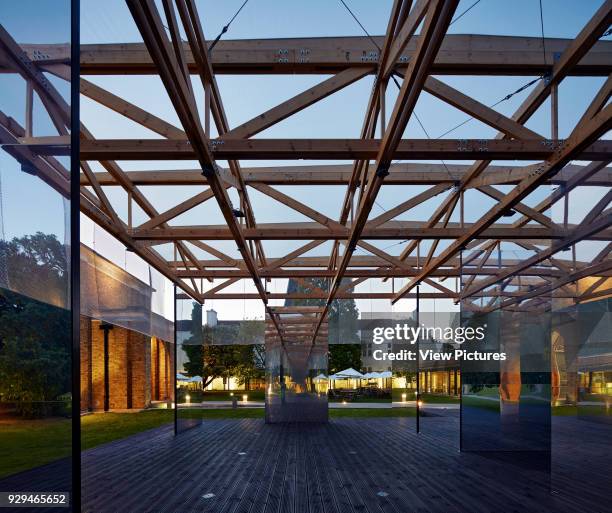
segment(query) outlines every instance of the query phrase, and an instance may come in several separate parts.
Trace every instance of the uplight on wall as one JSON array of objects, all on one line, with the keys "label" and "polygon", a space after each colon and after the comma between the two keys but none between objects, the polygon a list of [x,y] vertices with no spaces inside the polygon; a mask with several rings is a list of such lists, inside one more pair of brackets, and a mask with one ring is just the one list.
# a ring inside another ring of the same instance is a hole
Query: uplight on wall
[{"label": "uplight on wall", "polygon": [[407,396],[407,394],[406,393],[402,393],[401,398],[402,396],[402,402],[406,402]]},{"label": "uplight on wall", "polygon": [[186,401],[188,405],[190,402],[190,396],[188,393],[185,398],[186,398]]},{"label": "uplight on wall", "polygon": [[247,402],[248,400],[248,395],[244,395],[242,396],[243,402]]}]

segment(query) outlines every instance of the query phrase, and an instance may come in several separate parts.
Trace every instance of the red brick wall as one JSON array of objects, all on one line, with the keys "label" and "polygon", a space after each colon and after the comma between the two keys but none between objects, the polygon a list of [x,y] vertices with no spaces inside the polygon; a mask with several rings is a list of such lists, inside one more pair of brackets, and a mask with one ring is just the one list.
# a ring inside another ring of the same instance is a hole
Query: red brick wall
[{"label": "red brick wall", "polygon": [[[154,370],[151,338],[139,333],[116,326],[109,331],[109,409],[125,409],[130,408],[141,409],[150,406],[152,398],[152,374]],[[81,317],[81,410],[104,410],[104,332],[100,327],[100,321],[90,319],[86,317]],[[171,376],[164,364],[165,355],[161,349],[160,354],[164,382]],[[160,382],[160,389],[166,391],[172,387],[168,383]],[[164,343],[159,344],[162,348]]]},{"label": "red brick wall", "polygon": [[151,372],[151,376],[150,391],[151,400],[155,401],[159,400],[160,393],[159,392],[160,387],[159,380],[159,369],[158,356],[159,352],[158,349],[159,345],[158,340],[154,337],[152,337],[150,343],[150,350]]},{"label": "red brick wall", "polygon": [[173,345],[169,343],[156,338],[151,338],[151,345],[150,357],[151,365],[151,400],[162,401],[173,400],[174,394],[174,384],[172,380],[172,376],[174,367],[173,356]]},{"label": "red brick wall", "polygon": [[169,395],[168,384],[168,357],[167,346],[163,341],[159,341],[159,355],[160,353],[159,362],[160,390],[160,400],[168,400]]},{"label": "red brick wall", "polygon": [[[124,409],[128,408],[127,394],[128,388],[128,350],[128,331],[123,328],[115,327],[109,333],[109,387],[110,391],[109,406],[110,409]],[[103,330],[98,329],[98,335],[102,338],[104,334]]]},{"label": "red brick wall", "polygon": [[83,412],[90,408],[91,400],[92,381],[91,354],[91,320],[81,315],[80,320],[80,391],[81,395],[80,400],[80,407]]},{"label": "red brick wall", "polygon": [[128,331],[128,347],[127,364],[131,372],[131,408],[143,408],[149,406],[151,401],[150,388],[151,371],[150,344],[150,338],[136,332]]},{"label": "red brick wall", "polygon": [[104,406],[104,354],[103,331],[99,329],[100,322],[92,319],[91,324],[91,374],[92,378],[91,385],[91,400],[90,409],[95,410],[103,410]]}]

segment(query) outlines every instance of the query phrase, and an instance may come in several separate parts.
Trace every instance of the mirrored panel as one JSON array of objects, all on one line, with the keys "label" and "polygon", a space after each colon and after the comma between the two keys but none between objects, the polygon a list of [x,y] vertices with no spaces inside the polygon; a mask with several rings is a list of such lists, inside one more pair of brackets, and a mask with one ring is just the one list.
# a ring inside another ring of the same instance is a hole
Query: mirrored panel
[{"label": "mirrored panel", "polygon": [[[602,293],[609,294],[609,278],[589,277],[572,285],[573,292],[585,298],[594,293],[594,298],[576,304],[567,298],[555,299],[555,309],[552,314],[552,413],[553,456],[552,461],[552,484],[555,491],[565,497],[571,497],[579,494],[595,509],[607,501],[609,464],[612,453],[609,442],[612,431],[612,324],[612,300],[607,297],[602,298],[596,297]],[[572,470],[588,460],[589,473],[577,473]],[[599,292],[592,285],[597,282],[602,286]]]},{"label": "mirrored panel", "polygon": [[[550,294],[545,292],[533,300],[520,302],[518,298],[532,290],[541,279],[535,273],[550,274],[550,264],[543,264],[541,269],[525,264],[534,252],[517,249],[505,250],[500,246],[475,258],[473,251],[466,251],[462,256],[464,264],[462,271],[462,327],[483,331],[483,339],[472,344],[474,351],[461,359],[462,400],[461,431],[462,449],[466,451],[527,452],[541,452],[545,455],[537,461],[546,468],[551,445],[551,392],[550,349],[551,331]],[[498,277],[475,277],[484,268],[497,269]]]},{"label": "mirrored panel", "polygon": [[[66,492],[65,502],[69,504],[72,488],[72,417],[79,412],[72,412],[72,349],[71,268],[79,262],[71,262],[70,199],[70,93],[71,1],[65,0],[42,4],[34,0],[5,2],[0,9],[0,59],[2,66],[0,77],[0,424],[0,491],[23,491]],[[62,45],[56,62],[63,79],[37,64],[37,52],[53,44]]]},{"label": "mirrored panel", "polygon": [[310,306],[273,307],[271,315],[266,316],[265,346],[266,354],[266,405],[265,418],[267,423],[300,422],[326,422],[328,418],[328,390],[331,377],[328,377],[328,322],[322,321],[315,338],[315,328],[319,323],[322,308]]},{"label": "mirrored panel", "polygon": [[210,344],[205,344],[205,332],[209,333],[216,327],[215,322],[211,321],[212,326],[204,325],[202,305],[184,294],[177,291],[175,301],[176,365],[176,433],[181,432],[201,424],[202,420],[197,410],[197,406],[203,400],[202,392],[207,385],[209,380],[208,373],[213,373],[210,369],[217,361],[213,362],[215,356]]}]

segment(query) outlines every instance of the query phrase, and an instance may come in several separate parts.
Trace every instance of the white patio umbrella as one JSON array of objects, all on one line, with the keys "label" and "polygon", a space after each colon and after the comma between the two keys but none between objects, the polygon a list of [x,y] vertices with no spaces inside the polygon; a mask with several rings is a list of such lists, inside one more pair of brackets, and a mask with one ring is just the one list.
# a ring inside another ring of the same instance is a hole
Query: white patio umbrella
[{"label": "white patio umbrella", "polygon": [[335,374],[329,377],[335,379],[361,379],[365,376],[358,371],[352,368],[348,368]]},{"label": "white patio umbrella", "polygon": [[330,380],[349,380],[349,386],[350,384],[350,380],[355,380],[354,386],[357,386],[356,380],[363,379],[363,374],[356,370],[352,368],[348,368],[335,374],[330,376]]}]

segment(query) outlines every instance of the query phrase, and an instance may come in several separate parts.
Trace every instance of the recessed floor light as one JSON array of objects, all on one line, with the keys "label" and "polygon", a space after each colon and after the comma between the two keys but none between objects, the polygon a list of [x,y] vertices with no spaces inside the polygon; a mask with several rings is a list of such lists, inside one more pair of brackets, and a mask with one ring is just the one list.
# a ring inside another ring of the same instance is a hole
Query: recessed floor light
[{"label": "recessed floor light", "polygon": [[243,456],[247,454],[246,452],[239,452],[238,455]]},{"label": "recessed floor light", "polygon": [[377,495],[380,497],[387,497],[389,494],[387,492],[383,491],[379,491],[378,493],[377,491]]},{"label": "recessed floor light", "polygon": [[207,493],[203,495],[202,494],[202,498],[206,499],[210,499],[214,497],[216,495],[213,493]]}]

